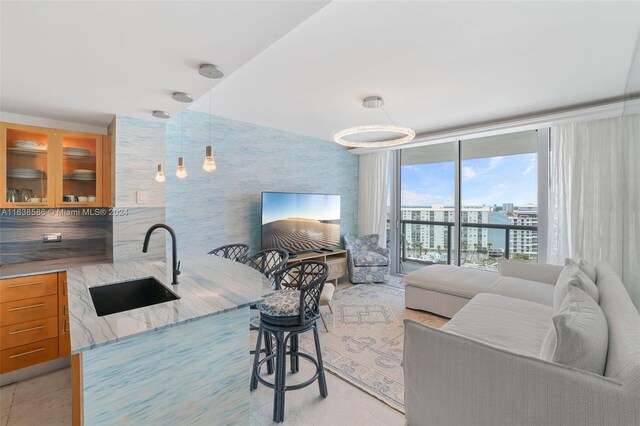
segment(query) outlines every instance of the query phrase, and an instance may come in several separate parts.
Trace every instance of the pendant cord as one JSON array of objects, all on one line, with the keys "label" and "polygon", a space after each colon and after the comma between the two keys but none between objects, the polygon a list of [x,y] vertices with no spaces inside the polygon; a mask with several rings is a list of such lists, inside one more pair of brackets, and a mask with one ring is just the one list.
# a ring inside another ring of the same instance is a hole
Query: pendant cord
[{"label": "pendant cord", "polygon": [[209,98],[210,96],[209,103],[209,144],[211,144],[211,123],[212,103],[212,79],[210,79],[210,87]]},{"label": "pendant cord", "polygon": [[181,116],[181,139],[180,137],[181,145],[180,156],[182,156],[183,152],[183,134],[184,128],[183,124],[184,120],[184,106],[182,107]]}]

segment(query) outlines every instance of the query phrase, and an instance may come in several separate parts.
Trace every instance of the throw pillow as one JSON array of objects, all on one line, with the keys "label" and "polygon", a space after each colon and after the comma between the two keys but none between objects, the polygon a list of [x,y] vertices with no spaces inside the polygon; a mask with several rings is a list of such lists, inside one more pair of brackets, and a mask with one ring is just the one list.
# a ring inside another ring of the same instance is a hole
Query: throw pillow
[{"label": "throw pillow", "polygon": [[608,328],[606,319],[599,305],[585,292],[576,286],[569,285],[568,293],[561,305],[559,313],[553,317],[552,322],[542,344],[540,358],[549,361],[589,371],[600,375],[604,374],[608,348]]},{"label": "throw pillow", "polygon": [[573,262],[564,267],[557,280],[554,292],[553,301],[553,311],[554,315],[558,313],[561,305],[565,298],[568,292],[568,287],[571,283],[581,289],[591,296],[597,304],[599,301],[599,293],[596,286],[585,273],[581,271],[577,263]]},{"label": "throw pillow", "polygon": [[565,266],[573,263],[577,263],[580,269],[595,283],[597,283],[596,280],[597,276],[596,275],[596,269],[594,265],[584,259],[574,260],[570,258],[565,258]]}]

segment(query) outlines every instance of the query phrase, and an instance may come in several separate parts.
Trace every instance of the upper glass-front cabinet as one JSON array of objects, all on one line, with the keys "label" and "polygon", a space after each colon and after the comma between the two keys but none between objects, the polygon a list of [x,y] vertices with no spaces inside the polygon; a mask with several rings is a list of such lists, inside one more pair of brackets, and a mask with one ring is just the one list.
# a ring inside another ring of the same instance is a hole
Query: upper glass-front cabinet
[{"label": "upper glass-front cabinet", "polygon": [[111,198],[110,194],[105,194],[103,183],[107,178],[104,171],[109,168],[110,153],[106,152],[102,135],[1,123],[0,151],[3,155],[0,159],[0,189],[2,196],[0,207],[8,208],[29,207],[37,208],[46,207],[81,207],[106,206]]},{"label": "upper glass-front cabinet", "polygon": [[56,194],[56,205],[68,207],[81,206],[99,206],[102,202],[102,135],[65,132],[57,132],[62,148],[62,164]]},{"label": "upper glass-front cabinet", "polygon": [[9,125],[1,124],[2,135],[0,146],[3,155],[0,164],[1,175],[0,173],[3,207],[53,207],[55,202],[53,198],[55,174],[52,169],[52,161],[55,149],[53,141],[53,134],[49,129],[15,125]]}]

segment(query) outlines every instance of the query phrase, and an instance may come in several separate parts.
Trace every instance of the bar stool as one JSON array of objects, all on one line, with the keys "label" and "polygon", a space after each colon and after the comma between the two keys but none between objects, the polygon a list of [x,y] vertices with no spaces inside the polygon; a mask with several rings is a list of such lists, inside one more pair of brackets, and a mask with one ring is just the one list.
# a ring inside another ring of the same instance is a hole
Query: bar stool
[{"label": "bar stool", "polygon": [[213,250],[207,253],[209,254],[225,258],[239,262],[243,262],[250,250],[250,247],[246,244],[227,244],[229,245],[224,245]]},{"label": "bar stool", "polygon": [[[260,383],[274,390],[273,422],[284,422],[285,392],[303,388],[318,380],[319,390],[322,397],[326,398],[328,394],[322,358],[317,321],[319,317],[320,296],[328,274],[328,265],[317,261],[303,261],[284,268],[276,276],[276,284],[280,289],[257,306],[260,312],[260,324],[254,359],[251,383],[251,390],[255,390]],[[286,386],[286,355],[291,357],[291,373],[299,372],[299,358],[302,357],[315,365],[316,369],[314,376],[300,384]],[[316,357],[298,351],[298,335],[313,329]],[[270,354],[260,361],[259,356],[261,348],[263,334],[275,337],[275,354]],[[260,376],[261,365],[273,359],[276,361],[275,383],[268,382]],[[290,347],[287,352],[287,343]]]},{"label": "bar stool", "polygon": [[[286,266],[289,256],[287,251],[280,249],[267,249],[256,253],[242,261],[247,265],[257,270],[265,276],[271,282],[274,289],[279,289],[275,282],[275,274]],[[271,337],[266,333],[264,333],[265,343],[265,348],[258,353],[265,353],[266,356],[273,354]],[[273,360],[271,358],[267,363],[267,370],[268,374],[273,374],[274,370]],[[250,331],[259,329],[250,323]],[[253,303],[250,307],[251,311],[258,308]],[[254,355],[254,351],[250,351],[250,354]]]}]

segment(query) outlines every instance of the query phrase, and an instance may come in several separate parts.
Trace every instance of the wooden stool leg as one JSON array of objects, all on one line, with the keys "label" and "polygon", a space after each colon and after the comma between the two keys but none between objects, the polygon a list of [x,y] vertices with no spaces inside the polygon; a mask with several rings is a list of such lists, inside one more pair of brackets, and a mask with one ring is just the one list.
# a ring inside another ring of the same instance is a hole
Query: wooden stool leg
[{"label": "wooden stool leg", "polygon": [[291,364],[291,372],[296,374],[299,370],[299,356],[297,355],[298,349],[298,334],[293,334],[290,338],[290,348],[291,356],[290,354]]},{"label": "wooden stool leg", "polygon": [[251,380],[250,389],[251,391],[256,389],[258,384],[257,376],[258,374],[258,366],[261,350],[263,330],[262,326],[260,326],[258,331],[258,335],[254,357]]},{"label": "wooden stool leg", "polygon": [[276,333],[276,372],[274,394],[274,399],[273,422],[280,422],[284,421],[285,394],[286,376],[286,356],[285,337],[284,332],[280,331]]},{"label": "wooden stool leg", "polygon": [[[273,354],[273,343],[271,337],[269,333],[265,331],[264,333],[265,343],[265,356],[269,356]],[[273,374],[274,372],[274,364],[273,359],[271,359],[266,362],[267,366],[267,373],[269,374]]]},{"label": "wooden stool leg", "polygon": [[326,322],[324,318],[324,316],[323,316],[321,311],[319,311],[321,320],[322,320],[324,327],[326,332],[329,332]]},{"label": "wooden stool leg", "polygon": [[315,345],[319,372],[318,380],[320,395],[325,398],[328,396],[327,384],[326,383],[324,368],[322,358],[320,342],[318,330],[316,325],[314,324],[313,328]]}]

